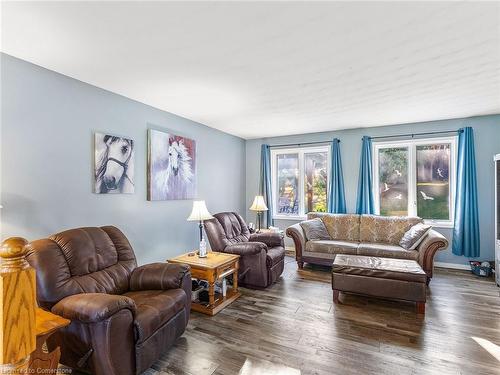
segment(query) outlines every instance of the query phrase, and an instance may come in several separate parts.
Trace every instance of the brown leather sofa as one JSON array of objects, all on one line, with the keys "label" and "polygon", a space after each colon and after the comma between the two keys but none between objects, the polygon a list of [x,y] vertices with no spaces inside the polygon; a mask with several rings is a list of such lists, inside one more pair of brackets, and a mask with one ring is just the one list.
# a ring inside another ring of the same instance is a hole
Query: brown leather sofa
[{"label": "brown leather sofa", "polygon": [[213,215],[214,219],[209,220],[205,222],[205,231],[209,240],[212,250],[233,254],[237,254],[241,256],[239,263],[239,282],[241,286],[257,289],[266,288],[275,282],[283,272],[285,251],[284,245],[284,241],[281,235],[277,233],[258,233],[250,234],[249,230],[245,222],[239,214],[232,212],[224,212]]},{"label": "brown leather sofa", "polygon": [[142,373],[183,334],[189,318],[191,299],[191,279],[189,267],[185,265],[157,263],[137,267],[135,255],[129,241],[119,229],[111,226],[71,229],[30,243],[27,260],[37,271],[37,298],[39,306],[71,320],[71,324],[54,335],[48,343],[50,349],[57,345],[62,348],[61,364],[100,375],[125,375]]},{"label": "brown leather sofa", "polygon": [[406,231],[412,226],[423,221],[421,218],[415,217],[384,216],[372,215],[342,214],[334,214],[313,212],[307,214],[307,219],[321,218],[331,238],[330,240],[319,240],[309,241],[300,223],[287,227],[286,234],[293,239],[295,245],[296,257],[299,268],[303,267],[304,262],[331,266],[336,254],[343,254],[372,256],[384,258],[390,258],[416,260],[426,273],[429,281],[433,274],[434,257],[437,251],[444,249],[448,246],[448,242],[444,236],[434,230],[430,230],[415,250],[407,250],[400,246],[399,242]]}]

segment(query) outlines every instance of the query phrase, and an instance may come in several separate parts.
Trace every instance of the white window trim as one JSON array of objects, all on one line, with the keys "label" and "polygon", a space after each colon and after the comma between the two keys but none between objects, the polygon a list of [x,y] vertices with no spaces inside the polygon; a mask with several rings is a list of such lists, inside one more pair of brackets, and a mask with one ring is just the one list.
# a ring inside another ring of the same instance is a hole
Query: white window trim
[{"label": "white window trim", "polygon": [[[287,148],[281,148],[271,149],[270,155],[271,159],[272,197],[273,219],[278,220],[289,220],[300,221],[306,219],[307,212],[305,212],[304,191],[304,154],[318,152],[327,152],[327,186],[329,186],[331,164],[330,145],[325,145],[323,146],[310,146]],[[298,154],[299,176],[299,184],[298,188],[299,200],[299,215],[291,215],[277,214],[277,154]],[[328,190],[327,192],[327,205],[328,203]]]},{"label": "white window trim", "polygon": [[380,214],[380,200],[379,193],[380,189],[379,178],[379,150],[385,148],[407,146],[409,151],[408,165],[410,166],[408,180],[408,215],[413,216],[417,216],[417,205],[416,178],[417,168],[415,167],[416,157],[416,146],[423,145],[446,143],[450,143],[450,171],[449,175],[450,193],[450,220],[437,220],[425,219],[425,223],[429,224],[435,227],[446,228],[454,228],[454,223],[456,180],[457,142],[458,136],[452,136],[450,137],[426,138],[409,140],[391,141],[373,142],[372,148],[373,162],[373,190],[376,214]]}]

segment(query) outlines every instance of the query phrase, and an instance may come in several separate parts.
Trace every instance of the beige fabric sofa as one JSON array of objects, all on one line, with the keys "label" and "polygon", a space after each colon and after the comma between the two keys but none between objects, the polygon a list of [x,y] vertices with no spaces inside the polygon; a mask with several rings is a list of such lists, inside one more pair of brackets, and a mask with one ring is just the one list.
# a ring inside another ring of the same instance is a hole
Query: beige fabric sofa
[{"label": "beige fabric sofa", "polygon": [[292,238],[295,244],[296,258],[299,268],[303,267],[304,262],[331,266],[336,254],[346,254],[372,256],[387,258],[407,259],[416,260],[427,274],[428,280],[432,277],[434,255],[438,250],[445,249],[448,245],[447,239],[442,235],[434,230],[430,230],[415,250],[407,250],[399,246],[399,242],[407,230],[414,225],[424,220],[417,217],[383,216],[348,214],[308,213],[307,219],[320,218],[323,222],[332,240],[320,240],[308,241],[300,223],[288,227],[286,231],[287,236]]}]

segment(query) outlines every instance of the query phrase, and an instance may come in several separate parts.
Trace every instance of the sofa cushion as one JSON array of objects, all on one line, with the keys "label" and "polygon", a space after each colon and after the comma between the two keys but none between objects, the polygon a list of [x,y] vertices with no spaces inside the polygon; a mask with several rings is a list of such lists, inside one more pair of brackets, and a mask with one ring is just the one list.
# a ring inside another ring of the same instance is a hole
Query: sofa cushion
[{"label": "sofa cushion", "polygon": [[345,241],[333,240],[319,240],[315,241],[307,241],[305,251],[310,252],[328,254],[350,254],[354,255],[358,253],[357,252],[358,242]]},{"label": "sofa cushion", "polygon": [[313,219],[304,221],[300,223],[300,227],[301,226],[305,234],[307,240],[328,240],[332,239],[329,234],[323,222],[320,218],[315,218]]},{"label": "sofa cushion", "polygon": [[284,248],[280,246],[281,247],[276,247],[270,248],[267,250],[266,261],[268,267],[271,267],[283,260],[285,256],[285,250]]},{"label": "sofa cushion", "polygon": [[158,290],[138,291],[125,293],[124,295],[134,300],[137,308],[134,322],[136,339],[138,343],[144,342],[154,333],[165,324],[186,306],[187,302],[187,296],[183,289],[171,289],[169,290]]},{"label": "sofa cushion", "polygon": [[422,223],[418,223],[410,228],[403,236],[400,241],[399,245],[408,250],[412,250],[416,249],[419,244],[423,239],[427,233],[431,230],[432,226]]},{"label": "sofa cushion", "polygon": [[377,243],[365,243],[363,242],[359,244],[357,251],[357,255],[373,256],[378,257],[403,259],[418,260],[419,252],[415,250],[407,250],[400,246],[396,245],[385,244]]},{"label": "sofa cushion", "polygon": [[384,216],[370,215],[361,215],[360,224],[360,242],[381,243],[385,243],[395,245],[399,245],[399,243],[404,234],[414,225],[423,221],[421,218],[415,217]]},{"label": "sofa cushion", "polygon": [[360,223],[360,215],[354,214],[341,214],[319,213],[309,213],[307,218],[321,218],[332,240],[359,241]]}]

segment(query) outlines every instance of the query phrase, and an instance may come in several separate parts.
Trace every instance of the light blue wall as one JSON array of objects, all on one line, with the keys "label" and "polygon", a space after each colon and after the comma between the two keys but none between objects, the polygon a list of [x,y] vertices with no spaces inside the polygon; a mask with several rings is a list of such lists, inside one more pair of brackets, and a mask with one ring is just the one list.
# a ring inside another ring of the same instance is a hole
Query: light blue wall
[{"label": "light blue wall", "polygon": [[[475,133],[476,156],[479,187],[479,205],[481,236],[481,259],[488,260],[494,260],[494,188],[493,155],[500,152],[500,115],[492,115],[465,119],[461,119],[369,128],[362,128],[329,132],[251,140],[246,142],[246,178],[247,182],[246,203],[247,209],[259,189],[260,147],[262,143],[272,144],[282,144],[331,140],[334,136],[341,140],[341,147],[348,212],[354,212],[355,206],[361,144],[362,135],[374,136],[446,130],[455,130],[464,126],[473,126]],[[452,263],[466,263],[468,259],[452,255],[451,247],[437,254],[437,261]],[[297,221],[281,220],[274,223],[283,229]],[[436,228],[450,240],[451,234],[451,229]],[[247,210],[247,219],[255,222],[255,215]]]},{"label": "light blue wall", "polygon": [[[146,132],[149,123],[194,139],[197,143],[198,198],[206,200],[209,211],[216,212],[226,210],[244,211],[245,174],[245,141],[241,139],[53,72],[3,54],[1,58],[1,106],[1,172],[2,238],[15,235],[35,239],[72,227],[113,224],[122,229],[130,240],[137,254],[139,263],[164,260],[172,256],[195,248],[198,241],[198,224],[185,221],[191,210],[192,201],[147,202],[146,197]],[[136,140],[135,179],[135,195],[100,195],[92,193],[93,131],[107,132],[128,137]]]}]

